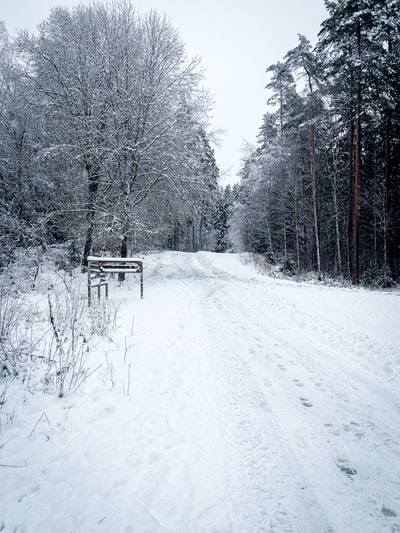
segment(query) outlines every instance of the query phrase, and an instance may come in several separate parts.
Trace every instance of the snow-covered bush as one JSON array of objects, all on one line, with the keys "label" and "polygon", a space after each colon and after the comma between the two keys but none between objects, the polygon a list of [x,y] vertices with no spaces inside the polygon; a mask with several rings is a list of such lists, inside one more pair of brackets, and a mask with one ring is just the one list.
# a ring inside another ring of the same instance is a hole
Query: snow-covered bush
[{"label": "snow-covered bush", "polygon": [[114,329],[116,325],[118,309],[109,299],[99,299],[93,298],[91,305],[87,310],[91,328],[91,333],[101,336],[105,336],[109,334],[110,330]]},{"label": "snow-covered bush", "polygon": [[21,296],[15,291],[0,287],[0,379],[24,374],[26,367],[25,362],[26,358],[32,358],[32,339],[24,325],[24,313],[26,309],[26,304]]},{"label": "snow-covered bush", "polygon": [[99,368],[92,369],[87,362],[89,350],[89,339],[93,334],[101,336],[108,335],[111,329],[115,328],[118,309],[106,299],[96,300],[88,308],[86,295],[82,294],[81,288],[77,279],[69,276],[65,276],[61,287],[52,289],[48,295],[48,314],[51,327],[52,338],[48,361],[48,369],[46,377],[47,385],[52,384],[57,388],[58,394],[61,398],[67,391],[76,391],[87,378]]},{"label": "snow-covered bush", "polygon": [[80,250],[76,241],[72,239],[67,246],[61,248],[61,250],[57,257],[55,262],[57,270],[63,270],[71,274],[73,269],[80,265],[81,261],[81,255]]},{"label": "snow-covered bush", "polygon": [[283,262],[280,268],[281,272],[287,276],[291,277],[296,275],[296,266],[294,262],[291,258],[287,257],[285,258],[284,258]]},{"label": "snow-covered bush", "polygon": [[66,285],[66,290],[54,290],[48,294],[48,306],[52,335],[52,348],[49,355],[47,380],[54,381],[58,391],[58,395],[62,397],[66,390],[76,390],[86,378],[90,372],[86,365],[88,349],[87,338],[88,334],[87,303],[72,284],[70,286]]},{"label": "snow-covered bush", "polygon": [[67,269],[57,271],[58,260],[65,256],[69,265],[74,263],[74,246],[63,248],[59,246],[46,249],[43,253],[33,250],[27,251],[25,257],[17,258],[16,262],[0,276],[0,383],[5,384],[8,380],[17,379],[28,386],[56,392],[61,397],[68,391],[76,391],[86,379],[95,371],[88,362],[89,340],[94,335],[102,336],[109,335],[116,325],[118,307],[106,299],[96,300],[88,308],[86,290],[86,277],[79,272]]},{"label": "snow-covered bush", "polygon": [[360,281],[363,286],[371,288],[390,288],[395,287],[396,283],[393,279],[391,273],[389,269],[384,270],[383,268],[379,269],[369,269],[364,272],[361,276]]}]

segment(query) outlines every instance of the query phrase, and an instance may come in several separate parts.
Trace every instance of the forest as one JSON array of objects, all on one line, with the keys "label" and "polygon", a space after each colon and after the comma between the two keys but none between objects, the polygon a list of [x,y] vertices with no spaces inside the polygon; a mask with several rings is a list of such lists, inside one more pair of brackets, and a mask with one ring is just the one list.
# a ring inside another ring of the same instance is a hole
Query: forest
[{"label": "forest", "polygon": [[322,23],[317,44],[313,48],[305,36],[299,35],[298,45],[287,53],[282,60],[268,67],[268,109],[264,115],[258,137],[258,146],[245,160],[241,175],[241,195],[235,220],[240,220],[244,249],[263,255],[268,263],[280,263],[287,273],[314,272],[319,280],[324,274],[371,286],[389,287],[399,279],[400,271],[400,4],[394,0],[329,0],[325,2],[329,17]]},{"label": "forest", "polygon": [[[0,533],[221,532],[400,533],[400,379],[400,0],[325,0],[328,16],[314,45],[301,33],[281,60],[265,68],[265,110],[261,107],[256,145],[246,144],[236,182],[227,185],[216,155],[220,132],[211,130],[213,102],[200,60],[190,58],[178,32],[167,18],[154,11],[140,14],[131,0],[86,0],[72,8],[54,7],[33,35],[20,29],[12,38],[0,20]],[[250,9],[258,2],[229,2],[231,8]]]},{"label": "forest", "polygon": [[277,265],[288,276],[313,272],[319,281],[326,277],[387,288],[398,282],[400,269],[400,7],[397,0],[325,0],[328,17],[323,23],[315,47],[300,33],[298,45],[281,60],[267,68],[266,111],[261,120],[257,147],[244,157],[238,185],[221,188],[208,120],[212,100],[203,86],[201,62],[187,57],[184,44],[168,20],[154,11],[140,16],[130,2],[106,4],[94,2],[71,9],[54,7],[33,36],[22,30],[12,40],[0,21],[0,268],[6,268],[20,250],[51,245],[67,246],[71,263],[84,265],[91,252],[125,256],[149,249],[233,251],[252,252],[266,264]]},{"label": "forest", "polygon": [[218,171],[206,129],[210,97],[202,86],[201,66],[197,59],[188,59],[179,35],[165,17],[152,12],[140,17],[130,2],[107,4],[94,2],[71,9],[53,8],[48,18],[39,26],[37,36],[20,31],[14,42],[10,41],[3,23],[0,34],[1,57],[0,178],[0,262],[3,267],[10,263],[17,248],[67,243],[74,257],[80,256],[84,265],[89,253],[102,251],[123,256],[132,251],[152,248],[195,249],[210,247],[213,202],[218,193]]}]

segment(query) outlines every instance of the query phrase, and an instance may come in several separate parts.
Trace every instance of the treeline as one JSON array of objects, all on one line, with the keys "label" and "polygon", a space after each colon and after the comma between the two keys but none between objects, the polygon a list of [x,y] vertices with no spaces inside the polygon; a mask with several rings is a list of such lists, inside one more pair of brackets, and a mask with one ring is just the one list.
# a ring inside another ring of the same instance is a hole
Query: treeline
[{"label": "treeline", "polygon": [[269,67],[269,109],[264,115],[255,151],[245,159],[241,175],[241,194],[236,219],[240,218],[241,234],[245,249],[264,255],[269,262],[280,262],[288,272],[297,273],[314,270],[318,278],[326,274],[386,287],[391,285],[400,277],[400,3],[396,0],[325,0],[328,18],[323,22],[316,47],[312,47],[307,39],[300,35],[298,45],[287,53],[283,60]]},{"label": "treeline", "polygon": [[73,242],[80,251],[83,264],[90,253],[104,251],[124,256],[132,250],[154,247],[193,250],[204,248],[214,249],[216,240],[214,226],[215,204],[221,192],[218,186],[218,172],[207,131],[209,98],[202,86],[201,67],[198,60],[188,59],[179,35],[166,19],[153,12],[140,16],[129,2],[111,3],[92,2],[69,9],[59,7],[53,8],[34,36],[22,31],[11,41],[3,22],[0,26],[0,267],[11,262],[15,249],[52,243]]}]

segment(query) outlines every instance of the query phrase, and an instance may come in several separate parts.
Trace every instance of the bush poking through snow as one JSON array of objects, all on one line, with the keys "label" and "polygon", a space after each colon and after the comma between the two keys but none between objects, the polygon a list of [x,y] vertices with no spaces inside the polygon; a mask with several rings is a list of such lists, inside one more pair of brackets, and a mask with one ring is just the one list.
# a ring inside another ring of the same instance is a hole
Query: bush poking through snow
[{"label": "bush poking through snow", "polygon": [[[110,301],[103,299],[88,308],[86,299],[81,290],[79,277],[64,274],[57,276],[56,282],[47,289],[47,307],[40,311],[41,303],[34,305],[27,305],[30,299],[29,295],[24,297],[14,288],[0,287],[0,381],[16,378],[29,385],[32,375],[36,375],[35,383],[50,389],[56,388],[58,396],[62,397],[67,391],[76,391],[85,380],[95,371],[87,365],[90,338],[93,334],[101,336],[109,335],[116,326],[118,308]],[[41,361],[47,366],[40,368]],[[40,293],[39,289],[35,288],[34,293]]]},{"label": "bush poking through snow", "polygon": [[98,299],[94,298],[90,307],[87,308],[91,327],[91,333],[101,336],[108,336],[110,330],[115,329],[117,320],[118,306],[115,306],[109,299]]},{"label": "bush poking through snow", "polygon": [[[87,305],[85,286],[86,279],[72,269],[77,261],[73,242],[70,247],[67,263],[72,268],[56,269],[58,257],[66,256],[66,251],[60,248],[52,249],[46,257],[39,253],[21,255],[13,268],[0,276],[0,386],[5,386],[15,378],[31,390],[56,391],[58,396],[62,397],[69,392],[73,393],[100,367],[89,363],[89,342],[92,336],[111,336],[112,330],[116,328],[118,308],[112,301],[104,299],[94,300],[90,309]],[[6,389],[0,389],[0,409],[3,419],[7,402]]]},{"label": "bush poking through snow", "polygon": [[362,275],[360,281],[362,285],[366,287],[375,289],[386,288],[392,288],[396,286],[396,283],[392,277],[391,272],[389,268],[386,269],[380,268],[372,269],[372,268],[365,271]]},{"label": "bush poking through snow", "polygon": [[[8,385],[7,381],[3,382],[0,382],[0,436],[2,436],[3,432],[3,422],[2,424],[3,407],[6,403],[7,399]],[[1,533],[1,528],[0,531]]]},{"label": "bush poking through snow", "polygon": [[26,330],[22,326],[24,322],[25,308],[25,303],[21,297],[17,292],[1,287],[0,290],[0,379],[18,375],[26,370],[25,358],[32,358],[32,339],[27,334]]},{"label": "bush poking through snow", "polygon": [[63,397],[66,391],[76,391],[87,378],[98,369],[101,365],[93,370],[86,365],[89,348],[88,337],[89,323],[86,301],[71,283],[64,292],[55,291],[52,295],[48,294],[48,301],[49,317],[53,339],[52,347],[49,358],[48,381],[54,377],[59,397]]}]

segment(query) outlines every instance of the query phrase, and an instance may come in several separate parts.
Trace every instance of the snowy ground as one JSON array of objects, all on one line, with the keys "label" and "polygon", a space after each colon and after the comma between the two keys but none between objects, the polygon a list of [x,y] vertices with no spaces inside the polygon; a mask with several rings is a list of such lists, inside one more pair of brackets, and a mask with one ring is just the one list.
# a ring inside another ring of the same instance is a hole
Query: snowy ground
[{"label": "snowy ground", "polygon": [[131,532],[136,533],[228,533],[291,532],[295,533],[400,532],[400,294],[302,284],[263,277],[235,255],[167,253],[145,256],[144,300],[139,299],[138,278],[131,277],[122,288],[112,281],[109,294],[118,307],[117,328],[111,338],[94,337],[90,342],[90,367],[102,365],[77,391],[62,398],[13,383],[8,384],[7,401],[0,413],[0,531],[7,533]]}]

